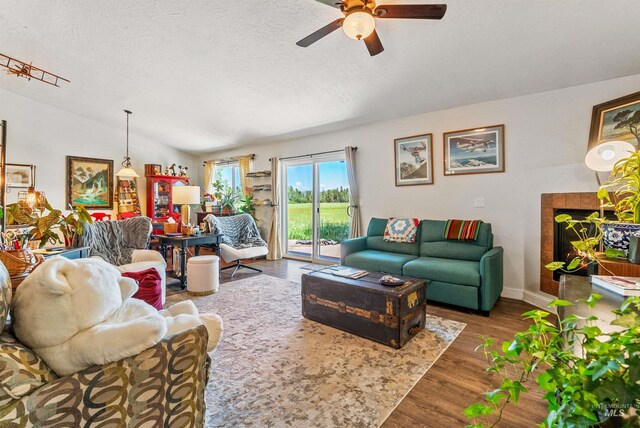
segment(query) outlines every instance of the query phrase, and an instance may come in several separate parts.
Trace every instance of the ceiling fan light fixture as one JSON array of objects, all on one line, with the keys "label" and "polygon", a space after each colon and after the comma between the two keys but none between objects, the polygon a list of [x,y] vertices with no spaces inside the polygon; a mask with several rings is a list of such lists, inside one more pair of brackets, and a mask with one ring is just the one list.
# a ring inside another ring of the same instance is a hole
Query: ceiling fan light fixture
[{"label": "ceiling fan light fixture", "polygon": [[348,14],[344,20],[342,28],[347,36],[355,40],[362,40],[369,36],[375,29],[375,19],[369,12],[362,10],[358,10]]}]

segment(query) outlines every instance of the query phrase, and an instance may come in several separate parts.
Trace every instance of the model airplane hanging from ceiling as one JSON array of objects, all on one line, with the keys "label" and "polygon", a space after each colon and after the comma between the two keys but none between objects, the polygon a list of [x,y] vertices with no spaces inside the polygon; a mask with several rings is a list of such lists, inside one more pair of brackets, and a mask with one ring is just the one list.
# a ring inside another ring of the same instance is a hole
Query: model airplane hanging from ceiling
[{"label": "model airplane hanging from ceiling", "polygon": [[29,80],[33,79],[58,87],[59,81],[64,81],[70,83],[70,81],[47,71],[34,66],[30,63],[28,64],[24,62],[0,53],[0,66],[4,67],[8,69],[7,73],[19,77],[23,77]]}]

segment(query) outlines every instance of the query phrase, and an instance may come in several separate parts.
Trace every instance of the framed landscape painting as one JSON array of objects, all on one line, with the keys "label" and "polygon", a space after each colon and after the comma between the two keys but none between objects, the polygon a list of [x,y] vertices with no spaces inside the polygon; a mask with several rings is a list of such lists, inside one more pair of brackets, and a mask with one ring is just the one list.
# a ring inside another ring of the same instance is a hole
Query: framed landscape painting
[{"label": "framed landscape painting", "polygon": [[88,209],[113,209],[113,160],[67,156],[67,203],[74,207],[80,205]]},{"label": "framed landscape painting", "polygon": [[592,147],[600,142],[616,140],[628,142],[638,149],[640,146],[640,91],[632,94],[594,106],[592,115],[591,126],[589,141],[589,147]]},{"label": "framed landscape painting", "polygon": [[455,175],[485,173],[504,172],[505,168],[504,153],[504,125],[494,125],[494,126],[443,133],[444,155],[444,175]]},{"label": "framed landscape painting", "polygon": [[424,134],[394,140],[395,178],[395,182],[396,186],[418,185],[433,184],[432,134]]},{"label": "framed landscape painting", "polygon": [[32,167],[35,172],[35,166],[27,164],[6,164],[6,171],[5,169],[7,187],[14,188],[28,188],[36,185],[34,184],[32,177]]}]

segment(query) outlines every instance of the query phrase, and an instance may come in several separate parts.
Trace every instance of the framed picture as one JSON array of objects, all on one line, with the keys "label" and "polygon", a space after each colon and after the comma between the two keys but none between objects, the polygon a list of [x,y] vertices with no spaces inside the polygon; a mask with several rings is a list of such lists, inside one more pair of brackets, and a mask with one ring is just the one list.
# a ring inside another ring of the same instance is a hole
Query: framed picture
[{"label": "framed picture", "polygon": [[589,143],[589,148],[600,142],[615,140],[628,142],[638,149],[640,146],[640,91],[632,94],[594,106],[592,116]]},{"label": "framed picture", "polygon": [[26,164],[8,164],[7,162],[5,171],[6,177],[6,183],[8,188],[24,188],[35,187],[35,166]]},{"label": "framed picture", "polygon": [[432,140],[432,134],[422,134],[422,135],[400,138],[394,140],[395,180],[395,186],[419,185],[434,184],[433,173]]},{"label": "framed picture", "polygon": [[113,209],[113,160],[67,156],[67,203],[73,206],[83,205],[88,209]]},{"label": "framed picture", "polygon": [[444,176],[453,175],[505,172],[504,149],[504,125],[496,125],[487,127],[443,133],[444,155]]}]

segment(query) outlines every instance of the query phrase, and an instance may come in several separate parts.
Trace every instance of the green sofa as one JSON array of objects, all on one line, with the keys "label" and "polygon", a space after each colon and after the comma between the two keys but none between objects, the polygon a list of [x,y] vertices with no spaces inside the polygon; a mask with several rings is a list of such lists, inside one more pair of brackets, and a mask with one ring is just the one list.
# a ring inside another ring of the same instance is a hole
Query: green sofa
[{"label": "green sofa", "polygon": [[446,221],[430,220],[421,220],[418,231],[418,238],[414,244],[389,242],[383,240],[387,219],[372,218],[368,228],[367,236],[343,241],[341,245],[341,265],[430,280],[426,291],[427,299],[477,310],[487,316],[501,294],[503,287],[503,247],[493,247],[493,236],[490,223],[482,223],[476,241],[447,240],[443,238]]}]

